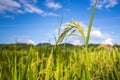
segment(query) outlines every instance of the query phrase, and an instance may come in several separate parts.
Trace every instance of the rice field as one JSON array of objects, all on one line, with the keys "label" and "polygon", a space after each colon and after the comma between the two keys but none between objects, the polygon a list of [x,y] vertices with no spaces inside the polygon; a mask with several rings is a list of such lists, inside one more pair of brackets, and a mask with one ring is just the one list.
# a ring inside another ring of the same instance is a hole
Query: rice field
[{"label": "rice field", "polygon": [[100,48],[100,49],[97,48],[93,50],[89,49],[86,55],[86,51],[83,49],[79,49],[79,47],[57,47],[51,54],[52,47],[50,50],[49,46],[46,46],[42,47],[32,47],[27,51],[24,50],[16,51],[17,47],[12,50],[8,50],[4,49],[0,50],[0,80],[119,80],[120,78],[120,53],[117,48],[113,48],[111,54],[108,49],[104,48]]}]

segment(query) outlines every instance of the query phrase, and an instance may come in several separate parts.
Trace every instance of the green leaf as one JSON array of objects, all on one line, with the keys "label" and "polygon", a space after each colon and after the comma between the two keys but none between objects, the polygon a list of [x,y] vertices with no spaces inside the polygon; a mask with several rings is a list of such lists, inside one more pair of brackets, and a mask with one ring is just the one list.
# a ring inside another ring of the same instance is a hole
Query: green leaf
[{"label": "green leaf", "polygon": [[96,8],[97,0],[96,1],[93,8],[92,13],[89,24],[87,34],[85,46],[86,45],[87,48],[89,42],[90,34],[93,22],[95,12]]}]

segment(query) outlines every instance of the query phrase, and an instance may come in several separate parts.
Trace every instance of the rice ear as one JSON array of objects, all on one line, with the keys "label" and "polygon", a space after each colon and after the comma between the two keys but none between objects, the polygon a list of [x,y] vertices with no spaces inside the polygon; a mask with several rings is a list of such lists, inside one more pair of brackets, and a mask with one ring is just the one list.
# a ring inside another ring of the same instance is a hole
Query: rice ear
[{"label": "rice ear", "polygon": [[85,39],[84,28],[77,22],[73,23],[75,24],[75,27],[79,32],[83,39],[84,40]]},{"label": "rice ear", "polygon": [[[72,20],[72,22],[68,24],[65,24],[65,26],[71,27],[72,26],[77,30],[78,30],[84,41],[85,41],[85,39],[84,28],[76,21]],[[74,30],[72,33],[75,32]]]},{"label": "rice ear", "polygon": [[56,45],[58,45],[60,41],[61,43],[62,41],[65,37],[67,33],[68,32],[74,27],[68,27],[66,28],[65,28],[63,32],[62,32],[58,38],[57,42],[56,40]]}]

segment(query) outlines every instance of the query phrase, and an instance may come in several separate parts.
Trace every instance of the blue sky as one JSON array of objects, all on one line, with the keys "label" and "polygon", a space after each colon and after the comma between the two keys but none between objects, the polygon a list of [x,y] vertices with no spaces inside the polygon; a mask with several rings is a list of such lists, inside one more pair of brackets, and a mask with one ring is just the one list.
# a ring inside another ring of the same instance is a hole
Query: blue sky
[{"label": "blue sky", "polygon": [[[0,0],[0,44],[10,43],[14,43],[15,42],[15,38],[17,38],[18,42],[32,43],[36,44],[45,42],[49,42],[54,43],[54,34],[57,38],[58,22],[58,18],[59,20],[62,16],[63,18],[63,24],[70,22],[72,19],[76,20],[85,28],[85,32],[86,32],[90,17],[93,4],[95,0]],[[120,6],[120,0],[99,0],[98,5],[97,3],[97,8],[94,19],[93,26],[91,33],[90,43],[99,43],[120,44],[120,21],[120,10],[119,12]],[[72,43],[76,45],[78,44],[82,44],[82,43],[81,39],[72,37],[67,39],[66,42],[68,42]]]}]

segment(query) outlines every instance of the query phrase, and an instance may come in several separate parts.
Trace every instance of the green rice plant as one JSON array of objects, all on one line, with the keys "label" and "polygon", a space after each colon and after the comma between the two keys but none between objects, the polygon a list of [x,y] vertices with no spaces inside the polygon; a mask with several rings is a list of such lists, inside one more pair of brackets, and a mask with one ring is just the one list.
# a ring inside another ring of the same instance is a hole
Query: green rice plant
[{"label": "green rice plant", "polygon": [[52,68],[54,64],[53,61],[53,55],[52,53],[48,59],[46,69],[46,73],[45,80],[49,80],[51,78],[52,72]]},{"label": "green rice plant", "polygon": [[30,52],[28,52],[26,64],[24,68],[23,67],[23,72],[21,76],[21,80],[27,79],[26,78],[26,74],[28,70],[29,65],[32,59],[31,53],[33,53],[33,49],[31,47],[29,51]]},{"label": "green rice plant", "polygon": [[[72,22],[64,25],[68,27],[66,28],[65,28],[63,32],[59,35],[57,42],[56,40],[56,45],[61,42],[62,42],[62,41],[65,37],[65,35],[66,37],[68,32],[69,32],[71,33],[67,35],[70,36],[80,36],[81,35],[82,38],[85,44],[86,48],[88,47],[89,39],[92,26],[94,16],[96,8],[97,0],[96,1],[93,8],[91,16],[90,21],[88,28],[86,39],[85,37],[84,28],[76,21],[72,20]],[[79,32],[80,35],[77,34],[72,34],[76,31],[78,30]]]},{"label": "green rice plant", "polygon": [[[32,48],[27,52],[21,51],[17,51],[16,58],[17,79],[18,80],[23,80],[21,79],[30,80],[89,80],[87,79],[94,80],[115,80],[119,80],[120,78],[120,53],[117,48],[113,48],[112,55],[110,55],[108,50],[106,49],[105,48],[92,51],[93,50],[88,50],[89,54],[84,54],[86,53],[85,49],[81,49],[80,51],[79,46],[77,49],[74,45],[75,48],[66,47],[65,49],[62,47],[57,47],[54,52],[56,55],[56,57],[53,56],[53,52],[52,55],[49,50],[45,51],[46,53],[36,51],[39,49]],[[2,56],[0,59],[0,70],[1,75],[0,79],[3,80],[9,80],[14,79],[14,75],[15,65],[14,66],[15,60],[15,52],[14,50],[10,52],[10,50],[3,50],[0,54]],[[45,56],[45,54],[50,54],[49,56]],[[87,62],[86,57],[87,55],[88,60]],[[23,77],[24,75],[24,79]],[[42,55],[39,55],[40,54]]]}]

